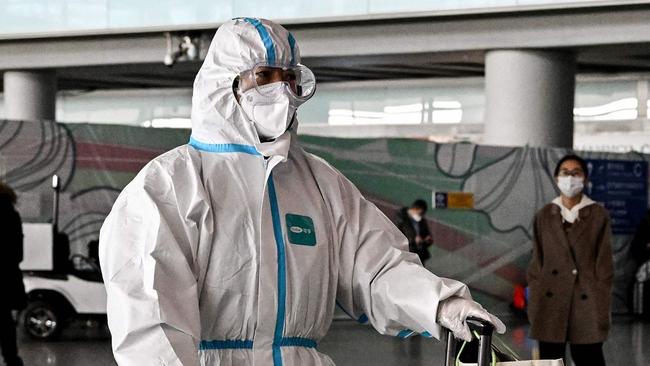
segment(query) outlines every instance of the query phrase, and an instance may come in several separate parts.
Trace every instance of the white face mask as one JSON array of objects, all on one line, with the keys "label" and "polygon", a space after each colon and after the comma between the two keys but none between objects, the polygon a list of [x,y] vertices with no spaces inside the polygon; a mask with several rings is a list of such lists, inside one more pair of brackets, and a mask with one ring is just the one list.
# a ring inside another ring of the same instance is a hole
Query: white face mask
[{"label": "white face mask", "polygon": [[558,184],[557,182],[558,187],[564,196],[571,198],[574,197],[583,191],[584,185],[584,178],[569,176],[564,177],[558,177]]},{"label": "white face mask", "polygon": [[252,88],[242,93],[240,100],[240,104],[248,117],[254,123],[259,136],[265,139],[275,139],[285,132],[293,120],[296,110],[302,103],[293,96],[284,82],[276,82],[270,84],[264,85],[257,88]]},{"label": "white face mask", "polygon": [[409,212],[409,214],[410,218],[416,222],[420,222],[422,220],[422,216],[421,215]]}]

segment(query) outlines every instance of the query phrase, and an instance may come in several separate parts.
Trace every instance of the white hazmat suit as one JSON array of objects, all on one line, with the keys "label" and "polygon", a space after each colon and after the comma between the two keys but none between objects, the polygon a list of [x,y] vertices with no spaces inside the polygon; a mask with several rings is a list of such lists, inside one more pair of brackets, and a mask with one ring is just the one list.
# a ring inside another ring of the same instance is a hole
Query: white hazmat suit
[{"label": "white hazmat suit", "polygon": [[261,142],[254,124],[245,115],[233,94],[233,82],[239,74],[259,62],[296,64],[300,57],[297,45],[286,29],[269,21],[245,18],[227,22],[218,29],[194,84],[192,107],[192,135],[189,143],[153,159],[121,193],[100,232],[101,265],[108,295],[108,318],[115,358],[120,365],[334,365],[330,359],[315,348],[329,328],[336,305],[361,322],[368,322],[382,334],[405,336],[416,333],[439,338],[442,328],[436,323],[439,303],[453,296],[470,298],[465,284],[436,276],[423,268],[417,256],[407,251],[407,241],[394,225],[343,176],[323,160],[304,151],[297,140],[295,119],[290,129],[273,141]]}]

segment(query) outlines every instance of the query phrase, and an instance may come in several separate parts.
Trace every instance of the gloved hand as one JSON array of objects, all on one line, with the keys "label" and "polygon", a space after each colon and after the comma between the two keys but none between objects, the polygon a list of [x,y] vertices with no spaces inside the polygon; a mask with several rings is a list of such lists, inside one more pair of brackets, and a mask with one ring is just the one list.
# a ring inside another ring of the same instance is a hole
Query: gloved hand
[{"label": "gloved hand", "polygon": [[478,303],[469,299],[458,297],[450,297],[439,304],[437,319],[438,324],[448,329],[453,333],[455,337],[467,341],[472,341],[471,331],[465,321],[469,317],[475,317],[489,322],[494,326],[497,333],[502,334],[506,332],[506,326],[499,319],[488,312]]}]

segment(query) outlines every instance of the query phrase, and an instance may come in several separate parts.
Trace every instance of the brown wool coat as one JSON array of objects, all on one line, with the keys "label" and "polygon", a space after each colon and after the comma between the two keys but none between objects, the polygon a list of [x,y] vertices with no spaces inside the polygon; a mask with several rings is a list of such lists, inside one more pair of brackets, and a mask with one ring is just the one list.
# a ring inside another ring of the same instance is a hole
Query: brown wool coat
[{"label": "brown wool coat", "polygon": [[534,232],[533,257],[528,269],[529,300],[528,307],[528,315],[531,325],[531,337],[540,341],[551,342],[568,342],[578,344],[600,343],[606,340],[610,325],[610,311],[613,271],[610,222],[607,211],[600,204],[593,204],[580,210],[578,219],[569,230],[565,232],[559,207],[554,204],[548,204],[535,215]]}]

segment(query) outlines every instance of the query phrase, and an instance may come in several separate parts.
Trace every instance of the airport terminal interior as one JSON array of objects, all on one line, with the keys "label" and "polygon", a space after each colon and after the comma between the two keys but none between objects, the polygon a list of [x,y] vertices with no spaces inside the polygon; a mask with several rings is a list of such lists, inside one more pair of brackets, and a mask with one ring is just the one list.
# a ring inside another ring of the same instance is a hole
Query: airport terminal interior
[{"label": "airport terminal interior", "polygon": [[[194,0],[0,0],[0,207],[3,279],[1,343],[6,366],[157,365],[479,365],[482,355],[500,359],[496,365],[560,365],[522,362],[550,358],[551,344],[566,348],[565,365],[650,366],[650,1],[614,0],[380,0],[277,1]],[[500,327],[490,314],[502,320],[508,330],[491,338],[495,353],[464,349],[477,354],[471,364],[447,348],[447,329],[458,338],[472,315]],[[13,353],[14,328],[19,358]]]}]

